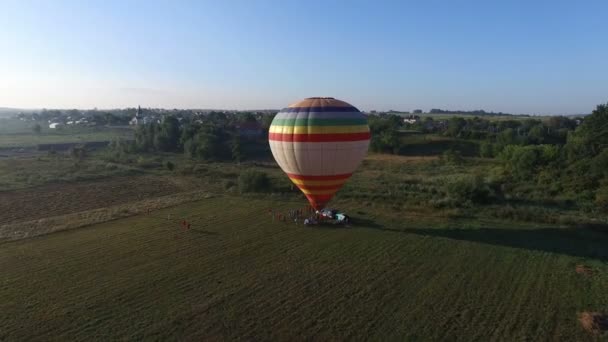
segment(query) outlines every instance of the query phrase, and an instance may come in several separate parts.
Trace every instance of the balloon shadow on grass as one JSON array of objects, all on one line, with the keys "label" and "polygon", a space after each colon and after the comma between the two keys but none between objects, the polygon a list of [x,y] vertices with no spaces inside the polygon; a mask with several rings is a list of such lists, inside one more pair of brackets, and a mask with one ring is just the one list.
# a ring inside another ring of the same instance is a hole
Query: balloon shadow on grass
[{"label": "balloon shadow on grass", "polygon": [[571,228],[527,228],[523,229],[509,228],[415,228],[394,229],[385,227],[375,228],[367,226],[372,229],[402,233],[445,238],[462,241],[467,241],[530,250],[547,252],[585,258],[590,258],[606,262],[608,258],[608,230],[598,229],[589,227]]}]

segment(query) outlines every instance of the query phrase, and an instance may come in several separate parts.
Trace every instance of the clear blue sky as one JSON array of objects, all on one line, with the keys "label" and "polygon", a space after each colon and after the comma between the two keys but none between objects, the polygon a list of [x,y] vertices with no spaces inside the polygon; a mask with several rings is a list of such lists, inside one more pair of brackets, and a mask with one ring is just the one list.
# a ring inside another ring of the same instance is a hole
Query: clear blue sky
[{"label": "clear blue sky", "polygon": [[131,106],[191,108],[280,108],[301,98],[313,96],[335,96],[365,110],[410,110],[418,108],[477,109],[521,113],[556,114],[590,112],[596,104],[608,102],[608,1],[404,1],[232,1],[43,1],[9,0],[0,2],[0,106],[36,108],[109,108]]}]

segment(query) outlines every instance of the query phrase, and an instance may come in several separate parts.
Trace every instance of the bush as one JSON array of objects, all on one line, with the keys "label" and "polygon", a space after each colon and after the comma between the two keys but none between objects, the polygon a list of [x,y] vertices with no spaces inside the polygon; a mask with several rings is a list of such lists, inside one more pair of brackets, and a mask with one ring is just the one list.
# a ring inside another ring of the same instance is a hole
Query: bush
[{"label": "bush", "polygon": [[197,166],[196,164],[192,170],[192,171],[194,174],[201,175],[206,173],[209,171],[207,167],[205,165],[197,164]]},{"label": "bush", "polygon": [[486,203],[490,201],[495,194],[493,189],[485,182],[481,176],[477,175],[476,176],[470,175],[449,178],[445,185],[445,190],[449,197],[454,200],[461,203],[467,202],[480,203]]},{"label": "bush", "polygon": [[595,202],[602,212],[608,213],[608,185],[604,185],[596,191],[595,198]]},{"label": "bush", "polygon": [[269,192],[271,183],[270,179],[266,173],[254,170],[248,170],[240,174],[238,181],[239,190],[241,193],[254,192]]},{"label": "bush", "polygon": [[559,164],[560,149],[556,146],[550,145],[533,145],[527,146],[507,145],[499,155],[499,159],[502,161],[505,168],[515,179],[524,180],[534,179],[542,167],[554,167]]},{"label": "bush", "polygon": [[457,165],[461,164],[463,161],[463,159],[460,151],[455,150],[451,149],[449,149],[442,153],[440,159],[444,164]]},{"label": "bush", "polygon": [[495,156],[494,153],[494,146],[492,143],[488,142],[482,142],[480,145],[480,157],[485,158],[492,158]]},{"label": "bush", "polygon": [[145,168],[147,169],[156,168],[162,165],[161,164],[161,163],[157,161],[152,159],[148,159],[144,157],[140,156],[141,157],[138,157],[136,162],[139,167]]},{"label": "bush", "polygon": [[114,170],[118,169],[118,165],[114,163],[109,162],[109,164],[108,162],[105,166],[105,168],[108,170]]},{"label": "bush", "polygon": [[175,167],[174,163],[173,163],[170,161],[166,161],[165,166],[169,171],[173,171]]}]

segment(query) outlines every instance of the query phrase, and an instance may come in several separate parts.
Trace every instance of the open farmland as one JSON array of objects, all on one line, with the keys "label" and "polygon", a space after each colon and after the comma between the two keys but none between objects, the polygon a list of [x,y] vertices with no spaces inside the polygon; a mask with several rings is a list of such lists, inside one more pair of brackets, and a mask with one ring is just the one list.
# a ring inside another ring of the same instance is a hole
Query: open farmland
[{"label": "open farmland", "polygon": [[0,130],[0,148],[10,148],[34,147],[40,144],[82,143],[97,141],[109,141],[120,138],[125,139],[133,139],[133,129],[126,127],[67,127],[60,130],[49,129],[45,128],[40,134],[33,133],[30,127],[11,127],[8,124],[9,128],[5,127]]},{"label": "open farmland", "polygon": [[[583,311],[597,311],[608,306],[607,237],[592,231],[495,224],[494,228],[476,229],[463,222],[412,219],[406,215],[392,216],[360,207],[349,207],[359,224],[350,228],[309,228],[270,220],[267,208],[284,209],[298,207],[303,203],[231,197],[216,197],[140,216],[0,245],[0,268],[4,273],[0,286],[0,312],[11,312],[0,319],[0,339],[13,340],[51,339],[64,340],[119,339],[177,339],[266,338],[283,339],[316,338],[417,339],[506,340],[586,340],[592,337],[578,325],[577,314]],[[174,221],[184,217],[195,223],[191,231],[184,231]],[[593,275],[577,274],[574,268],[581,263],[593,269]],[[173,221],[162,219],[170,214]]]},{"label": "open farmland", "polygon": [[0,218],[0,224],[16,222],[27,220],[32,220],[121,204],[152,197],[163,196],[187,190],[165,177],[145,176],[134,177],[119,177],[95,181],[66,184],[51,184],[39,187],[9,191],[0,191],[0,210],[3,214]]}]

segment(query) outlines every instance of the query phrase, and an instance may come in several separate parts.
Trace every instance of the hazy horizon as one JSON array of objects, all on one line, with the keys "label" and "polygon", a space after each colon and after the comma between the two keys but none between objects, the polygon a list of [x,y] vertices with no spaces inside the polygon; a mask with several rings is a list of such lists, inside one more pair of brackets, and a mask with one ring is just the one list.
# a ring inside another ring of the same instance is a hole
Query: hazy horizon
[{"label": "hazy horizon", "polygon": [[608,33],[604,20],[608,2],[590,1],[581,4],[564,1],[489,3],[479,1],[418,3],[414,2],[384,2],[382,6],[366,1],[342,2],[238,1],[228,3],[198,2],[163,3],[146,1],[82,3],[74,1],[50,2],[30,2],[10,1],[0,5],[0,45],[5,53],[0,56],[0,107],[32,109],[37,108],[122,108],[129,107],[223,109],[280,109],[303,98],[314,96],[331,96],[347,101],[362,110],[392,110],[411,111],[415,109],[483,110],[519,114],[578,114],[591,112],[597,104],[607,102],[608,48],[603,42]]}]

